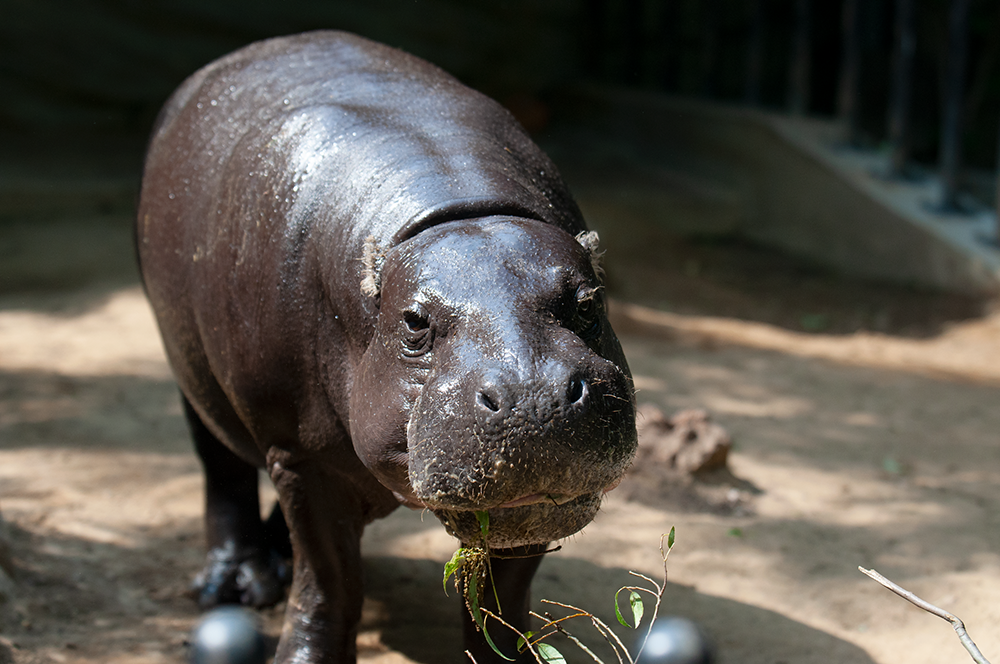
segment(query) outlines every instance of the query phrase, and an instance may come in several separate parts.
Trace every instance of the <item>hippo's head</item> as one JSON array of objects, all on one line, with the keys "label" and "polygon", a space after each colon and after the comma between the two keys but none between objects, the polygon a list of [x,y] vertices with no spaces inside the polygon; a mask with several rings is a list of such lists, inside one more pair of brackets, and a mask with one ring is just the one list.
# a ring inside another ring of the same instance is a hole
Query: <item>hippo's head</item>
[{"label": "hippo's head", "polygon": [[474,541],[480,532],[474,511],[490,511],[490,547],[501,548],[552,541],[575,533],[594,518],[604,492],[616,485],[636,452],[633,384],[621,347],[607,321],[602,283],[594,268],[593,250],[561,229],[537,221],[508,217],[447,222],[426,230],[389,251],[380,270],[378,323],[351,392],[351,429],[357,454],[378,479],[409,505],[429,507],[462,542]]}]

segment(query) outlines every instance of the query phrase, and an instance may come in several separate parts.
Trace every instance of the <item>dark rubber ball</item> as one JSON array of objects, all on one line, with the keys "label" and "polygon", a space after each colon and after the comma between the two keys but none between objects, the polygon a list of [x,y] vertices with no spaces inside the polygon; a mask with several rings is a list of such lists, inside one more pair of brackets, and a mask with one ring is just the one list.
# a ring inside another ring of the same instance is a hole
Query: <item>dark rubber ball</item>
[{"label": "dark rubber ball", "polygon": [[641,661],[647,664],[712,664],[715,659],[714,647],[710,639],[696,622],[681,617],[661,617],[655,621],[641,656]]},{"label": "dark rubber ball", "polygon": [[192,633],[191,644],[191,664],[266,664],[266,651],[264,638],[260,630],[256,616],[248,610],[234,606],[224,606],[207,613]]}]

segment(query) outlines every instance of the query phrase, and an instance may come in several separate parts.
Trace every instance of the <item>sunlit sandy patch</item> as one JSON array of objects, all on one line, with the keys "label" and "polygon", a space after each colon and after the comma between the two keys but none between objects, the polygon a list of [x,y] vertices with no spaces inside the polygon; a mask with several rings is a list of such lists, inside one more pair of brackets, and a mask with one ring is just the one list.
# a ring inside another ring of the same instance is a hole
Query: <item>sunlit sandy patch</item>
[{"label": "sunlit sandy patch", "polygon": [[0,369],[17,371],[36,370],[72,375],[108,375],[112,374],[166,378],[170,376],[153,316],[140,287],[132,287],[115,292],[100,306],[76,315],[61,315],[31,311],[9,310],[0,311]]},{"label": "sunlit sandy patch", "polygon": [[794,397],[773,397],[760,400],[742,399],[720,394],[704,394],[705,407],[714,413],[753,417],[791,418],[813,410],[815,406],[810,400]]}]

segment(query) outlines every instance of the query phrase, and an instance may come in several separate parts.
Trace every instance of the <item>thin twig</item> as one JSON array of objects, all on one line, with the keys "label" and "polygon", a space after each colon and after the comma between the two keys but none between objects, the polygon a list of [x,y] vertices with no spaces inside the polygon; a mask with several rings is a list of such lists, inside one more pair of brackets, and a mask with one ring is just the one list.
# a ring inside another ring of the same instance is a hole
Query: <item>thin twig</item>
[{"label": "thin twig", "polygon": [[617,645],[617,649],[613,646],[616,644],[611,644],[620,663],[622,661],[621,654],[623,654],[630,664],[634,664],[634,659],[628,651],[616,633],[606,624],[594,615],[590,615],[592,623],[598,631],[605,635],[607,641],[607,633],[612,637]]},{"label": "thin twig", "polygon": [[559,624],[556,628],[559,632],[572,641],[598,664],[604,664],[602,660],[598,657],[576,637],[567,631]]},{"label": "thin twig", "polygon": [[963,621],[956,616],[924,600],[893,582],[873,569],[869,570],[859,566],[859,571],[876,581],[886,588],[920,608],[951,623],[962,644],[977,664],[990,664],[980,651],[966,631]]},{"label": "thin twig", "polygon": [[[543,621],[542,629],[528,638],[498,615],[484,608],[480,609],[484,616],[483,623],[484,631],[486,619],[493,618],[513,631],[528,650],[538,664],[544,664],[541,656],[535,646],[554,634],[559,633],[567,637],[599,664],[603,664],[599,657],[562,626],[563,622],[582,617],[588,617],[596,631],[602,636],[611,648],[620,664],[635,664],[642,652],[650,634],[660,607],[667,583],[667,560],[673,545],[664,549],[664,542],[669,535],[662,535],[660,539],[660,550],[664,572],[663,584],[659,584],[647,576],[636,572],[628,572],[633,576],[649,583],[654,589],[637,586],[628,586],[621,588],[615,596],[616,604],[618,599],[618,594],[624,590],[647,593],[655,598],[655,604],[645,637],[635,657],[631,655],[617,634],[605,623],[588,611],[566,603],[543,599],[542,603],[558,606],[574,612],[561,618],[556,618],[547,612],[544,616],[530,610],[528,615]],[[465,655],[475,664],[475,660],[468,650]],[[990,664],[984,660],[979,664]],[[544,551],[548,553],[558,549]]]},{"label": "thin twig", "polygon": [[[540,656],[535,650],[532,645],[522,632],[506,621],[501,617],[484,608],[480,608],[481,612],[487,617],[495,619],[515,633],[525,644],[529,651],[535,659],[538,664],[544,664]],[[484,631],[485,629],[485,622],[486,618],[484,618]]]},{"label": "thin twig", "polygon": [[[661,585],[644,575],[632,572],[633,574],[646,580],[656,588],[656,600],[649,623],[646,630],[646,635],[642,640],[639,649],[636,653],[634,658],[637,662],[642,654],[648,641],[655,623],[655,619],[658,615],[664,593],[666,589],[668,580],[668,575],[667,560],[672,549],[672,543],[664,552],[664,540],[669,536],[666,534],[661,534],[659,548],[663,565],[663,584]],[[671,534],[675,531],[671,528]]]},{"label": "thin twig", "polygon": [[[655,588],[660,592],[660,585],[649,577],[643,574],[629,570],[631,571],[627,572],[631,575],[644,580],[651,584]],[[639,587],[637,588],[650,592],[647,588]]]},{"label": "thin twig", "polygon": [[464,652],[472,663],[473,664],[478,664],[474,657],[469,650],[465,650]]},{"label": "thin twig", "polygon": [[[623,652],[629,664],[634,664],[634,661],[616,634],[602,622],[591,613],[568,604],[542,599],[542,602],[576,611],[579,613],[558,619],[553,618],[548,612],[544,618],[547,621],[543,628],[553,627],[561,633],[568,634],[559,623],[571,618],[588,617],[597,632],[602,636],[612,649],[620,664],[626,664],[622,656]],[[552,631],[544,636],[552,635]],[[538,616],[533,611],[532,615]]]}]

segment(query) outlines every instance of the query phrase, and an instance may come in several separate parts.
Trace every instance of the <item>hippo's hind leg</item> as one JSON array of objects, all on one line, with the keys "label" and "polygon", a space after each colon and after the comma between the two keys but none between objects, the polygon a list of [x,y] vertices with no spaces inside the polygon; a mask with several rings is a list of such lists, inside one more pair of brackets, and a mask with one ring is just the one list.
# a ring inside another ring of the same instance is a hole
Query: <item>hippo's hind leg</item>
[{"label": "hippo's hind leg", "polygon": [[258,487],[258,470],[235,455],[208,430],[185,397],[184,409],[205,474],[206,502],[205,522],[208,551],[206,566],[197,576],[193,584],[193,589],[202,608],[228,603],[240,603],[256,607],[272,605],[281,600],[290,574],[284,561],[290,550],[287,531],[282,514],[277,506],[265,525],[261,520]]}]

